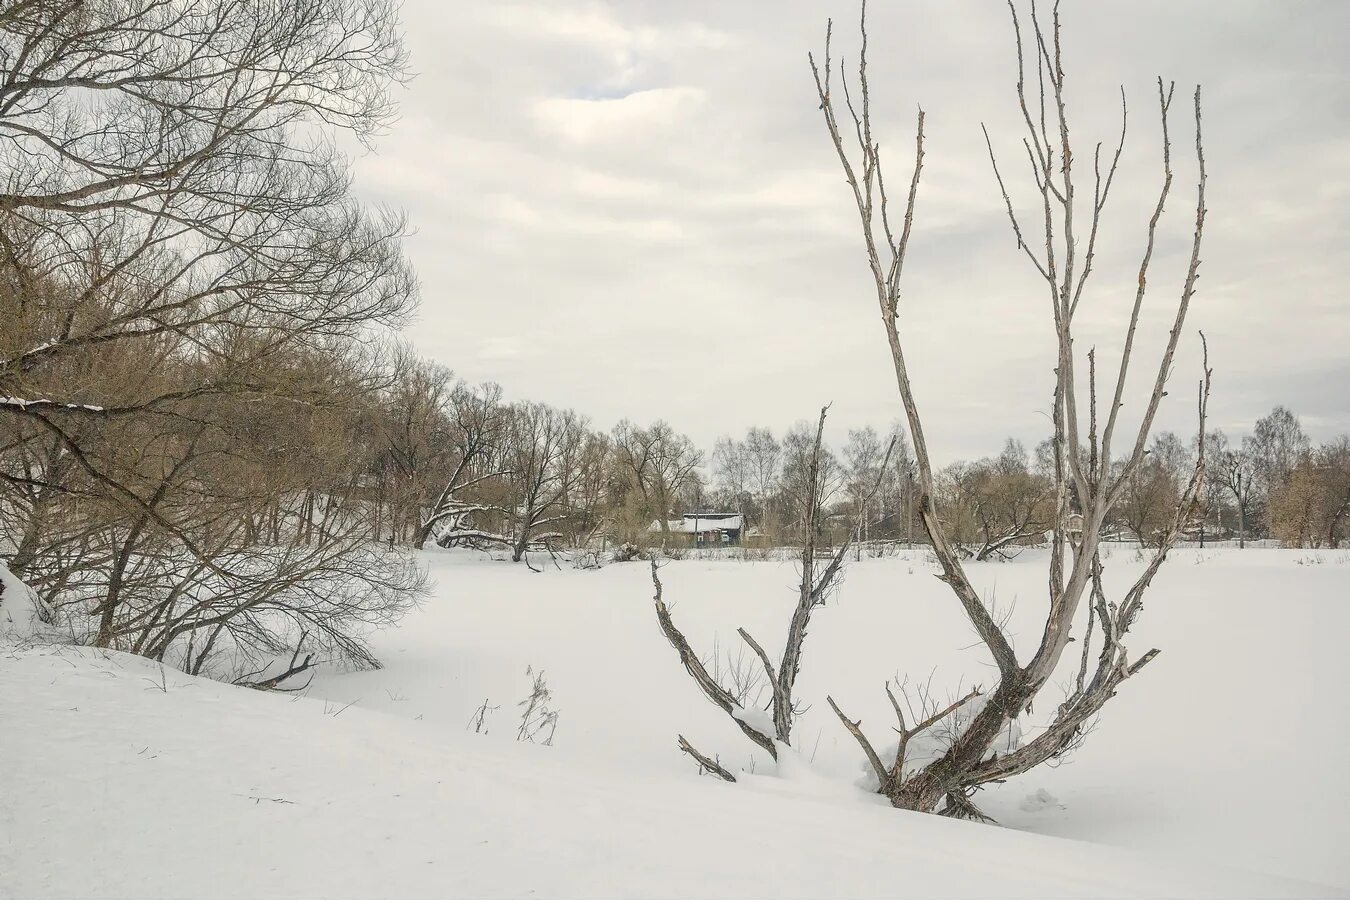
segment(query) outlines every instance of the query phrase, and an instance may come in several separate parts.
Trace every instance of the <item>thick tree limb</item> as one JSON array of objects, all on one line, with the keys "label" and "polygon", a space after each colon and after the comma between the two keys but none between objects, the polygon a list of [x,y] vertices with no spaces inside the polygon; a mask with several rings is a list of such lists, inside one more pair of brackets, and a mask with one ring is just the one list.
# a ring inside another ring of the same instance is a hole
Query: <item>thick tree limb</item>
[{"label": "thick tree limb", "polygon": [[688,742],[683,735],[678,735],[678,744],[680,749],[691,756],[698,762],[701,772],[706,772],[716,776],[727,782],[735,783],[737,779],[717,761],[701,753]]},{"label": "thick tree limb", "polygon": [[846,729],[855,739],[864,752],[878,779],[881,792],[885,793],[891,782],[891,777],[870,742],[861,730],[861,720],[853,721],[846,716],[831,697],[826,697],[828,703]]},{"label": "thick tree limb", "polygon": [[708,699],[730,716],[737,726],[750,740],[770,754],[771,758],[777,759],[777,750],[772,737],[761,732],[736,715],[743,709],[729,692],[714,680],[690,646],[687,640],[674,624],[669,610],[662,598],[662,585],[657,572],[656,559],[651,560],[651,575],[655,593],[653,598],[660,627],[667,640],[676,651],[683,666]]}]

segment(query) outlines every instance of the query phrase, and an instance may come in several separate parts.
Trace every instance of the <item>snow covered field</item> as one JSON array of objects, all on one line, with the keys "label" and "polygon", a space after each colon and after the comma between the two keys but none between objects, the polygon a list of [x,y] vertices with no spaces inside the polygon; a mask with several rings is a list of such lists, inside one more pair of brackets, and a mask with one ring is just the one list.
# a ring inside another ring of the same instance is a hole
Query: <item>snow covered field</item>
[{"label": "snow covered field", "polygon": [[[891,719],[882,683],[898,673],[927,681],[942,695],[990,675],[986,659],[924,554],[854,563],[836,597],[814,618],[797,692],[810,706],[795,733],[801,755],[774,769],[693,686],[655,626],[648,570],[640,563],[541,573],[467,552],[426,554],[438,589],[425,607],[375,639],[383,671],[320,674],[305,697],[260,694],[185,676],[136,658],[68,647],[0,650],[0,895],[853,896],[1273,896],[1350,895],[1350,778],[1342,759],[1350,733],[1349,662],[1340,645],[1350,625],[1350,553],[1261,550],[1178,550],[1159,576],[1129,645],[1164,652],[1107,707],[1101,726],[1070,761],[984,792],[975,799],[1003,828],[898,812],[851,786],[864,774],[858,749],[823,703],[827,691],[882,744]],[[776,656],[794,597],[792,562],[681,561],[662,569],[666,600],[696,649],[738,649],[734,628],[744,626]],[[1010,619],[1015,646],[1025,655],[1044,602],[1044,557],[1031,552],[1010,563],[972,566],[976,584]],[[529,667],[544,670],[560,716],[552,747],[514,741]],[[735,786],[700,777],[674,744],[677,731],[732,769],[756,773]],[[1107,562],[1108,589],[1138,569],[1133,551],[1116,549]],[[487,735],[465,727],[486,699]]]}]

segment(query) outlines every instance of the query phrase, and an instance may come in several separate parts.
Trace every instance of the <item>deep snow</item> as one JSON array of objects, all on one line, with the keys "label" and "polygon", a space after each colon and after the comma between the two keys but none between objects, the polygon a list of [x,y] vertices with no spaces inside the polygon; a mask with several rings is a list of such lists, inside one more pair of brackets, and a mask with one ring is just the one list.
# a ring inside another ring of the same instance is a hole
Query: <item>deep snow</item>
[{"label": "deep snow", "polygon": [[[1350,869],[1343,857],[1350,783],[1341,761],[1350,719],[1341,695],[1350,667],[1337,645],[1349,622],[1350,559],[1343,554],[1178,550],[1157,581],[1130,646],[1163,648],[1159,660],[1125,686],[1084,748],[1067,763],[984,792],[977,799],[1005,828],[896,812],[853,786],[861,774],[859,752],[822,702],[827,691],[882,745],[889,733],[883,681],[899,672],[926,680],[941,694],[989,677],[986,661],[924,557],[856,562],[835,599],[814,619],[798,693],[810,707],[795,733],[800,752],[775,770],[694,687],[655,627],[647,569],[641,563],[539,573],[465,552],[426,554],[439,588],[424,608],[375,639],[383,671],[323,674],[304,697],[261,694],[187,677],[132,657],[71,648],[0,651],[0,894],[43,895],[845,895],[1346,895]],[[793,596],[791,563],[675,562],[661,571],[676,620],[699,649],[732,649],[735,626],[744,625],[776,656]],[[1025,654],[1043,592],[1044,560],[1028,553],[1015,562],[972,567],[977,582],[1011,617],[1016,646]],[[561,715],[553,747],[515,744],[516,703],[528,690],[527,666],[544,669]],[[700,777],[674,744],[677,731],[731,768],[756,772],[735,786]],[[1138,567],[1130,550],[1107,560],[1109,582]],[[464,727],[484,699],[494,706],[485,736]]]},{"label": "deep snow", "polygon": [[0,642],[15,643],[30,640],[46,631],[38,614],[38,601],[35,592],[13,575],[5,564],[0,560]]}]

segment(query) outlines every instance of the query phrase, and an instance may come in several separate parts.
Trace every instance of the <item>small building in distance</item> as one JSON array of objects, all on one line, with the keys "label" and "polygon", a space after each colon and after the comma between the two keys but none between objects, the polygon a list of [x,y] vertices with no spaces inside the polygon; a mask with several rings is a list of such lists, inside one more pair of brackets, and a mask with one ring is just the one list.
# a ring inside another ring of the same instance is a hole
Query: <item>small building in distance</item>
[{"label": "small building in distance", "polygon": [[[738,513],[699,512],[685,514],[679,519],[667,520],[668,531],[673,535],[679,535],[691,546],[732,546],[740,544],[745,531],[745,517]],[[660,533],[662,530],[660,521],[654,521],[649,527],[648,531]]]}]

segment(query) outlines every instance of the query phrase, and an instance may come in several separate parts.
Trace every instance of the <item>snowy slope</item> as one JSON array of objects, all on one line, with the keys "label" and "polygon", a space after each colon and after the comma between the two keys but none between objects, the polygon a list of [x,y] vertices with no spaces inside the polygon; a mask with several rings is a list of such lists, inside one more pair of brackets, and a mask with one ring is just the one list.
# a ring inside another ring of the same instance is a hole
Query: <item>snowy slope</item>
[{"label": "snowy slope", "polygon": [[0,652],[0,894],[7,896],[899,896],[1334,896],[1330,889],[1010,830],[896,812],[854,797],[823,795],[811,774],[755,779],[740,788],[684,774],[615,772],[544,747],[498,743],[444,724],[307,699],[255,693],[173,673],[138,658],[86,650],[46,648]]},{"label": "snowy slope", "polygon": [[[1350,625],[1350,554],[1268,550],[1177,551],[1156,579],[1129,645],[1138,652],[1156,645],[1163,653],[1113,701],[1084,747],[1067,762],[981,792],[978,802],[1004,826],[1331,884],[1350,897],[1350,772],[1341,759],[1350,741],[1350,705],[1343,700],[1350,662],[1341,645]],[[512,743],[514,704],[527,692],[526,665],[545,669],[561,715],[552,755],[635,777],[692,778],[692,764],[673,747],[677,731],[734,770],[768,763],[693,686],[655,626],[648,572],[641,563],[608,566],[601,571],[546,570],[540,574],[466,553],[427,554],[438,589],[424,608],[375,640],[384,671],[321,675],[310,694],[460,730],[485,698],[495,705],[488,742]],[[863,774],[861,755],[823,701],[827,692],[882,745],[892,716],[881,683],[898,672],[932,681],[940,697],[988,671],[990,661],[921,551],[912,559],[865,560],[849,567],[838,596],[813,619],[797,693],[809,707],[796,730],[796,743],[821,771],[845,786]],[[794,596],[792,563],[681,561],[662,569],[666,600],[697,650],[740,649],[734,628],[744,625],[776,658]],[[1045,592],[1045,557],[1028,552],[1014,562],[970,565],[975,584],[998,609],[1012,608],[1012,643],[1025,658],[1033,647]],[[1142,567],[1132,550],[1113,547],[1106,562],[1108,589],[1116,591]]]}]

